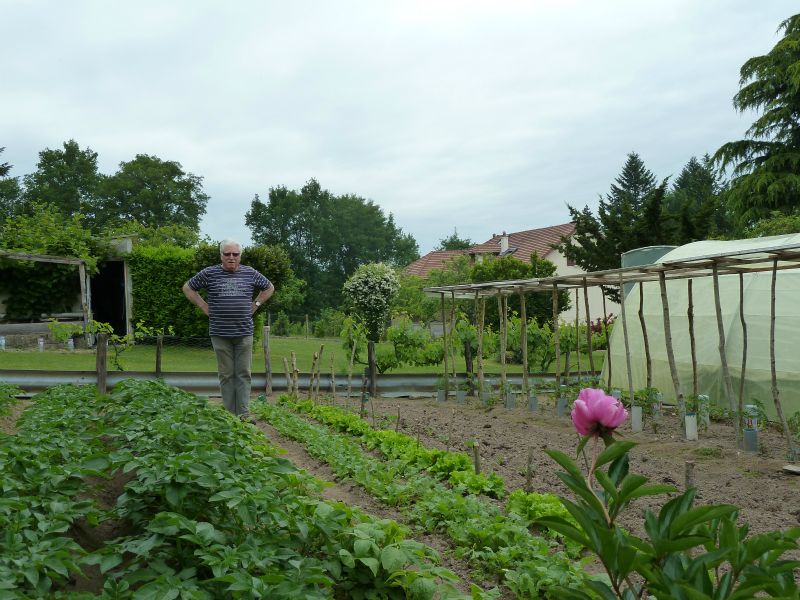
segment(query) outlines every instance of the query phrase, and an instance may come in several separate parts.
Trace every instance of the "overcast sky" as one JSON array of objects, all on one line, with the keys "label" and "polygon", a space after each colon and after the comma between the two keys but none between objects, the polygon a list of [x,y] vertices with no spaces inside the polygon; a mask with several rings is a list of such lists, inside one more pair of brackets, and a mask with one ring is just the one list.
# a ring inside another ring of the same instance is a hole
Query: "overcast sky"
[{"label": "overcast sky", "polygon": [[722,143],[741,138],[754,115],[738,115],[732,107],[740,66],[749,58],[766,53],[778,42],[777,25],[799,10],[796,0],[605,0],[445,0],[138,2],[0,0],[0,46],[4,58],[0,86],[0,161],[13,164],[12,176],[34,172],[40,151],[73,139],[99,153],[100,172],[110,174],[140,152],[180,162],[186,171],[203,177],[210,199],[201,230],[213,239],[231,237],[251,241],[243,218],[256,192],[265,201],[270,187],[299,188],[312,177],[335,195],[352,193],[374,201],[419,243],[422,255],[457,228],[459,235],[481,243],[495,233],[516,231],[568,222],[567,204],[594,208],[620,171],[629,152],[635,151],[659,178],[677,175],[690,157],[714,152]]}]

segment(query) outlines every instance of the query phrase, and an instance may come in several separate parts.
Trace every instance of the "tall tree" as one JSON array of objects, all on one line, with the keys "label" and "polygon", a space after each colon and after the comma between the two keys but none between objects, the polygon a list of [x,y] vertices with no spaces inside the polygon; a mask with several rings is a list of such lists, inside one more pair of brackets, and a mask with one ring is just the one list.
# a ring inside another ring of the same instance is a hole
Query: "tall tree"
[{"label": "tall tree", "polygon": [[449,236],[440,240],[435,250],[440,251],[465,250],[473,246],[474,242],[468,238],[463,238],[459,237],[457,230],[455,227],[453,233]]},{"label": "tall tree", "polygon": [[72,139],[63,143],[63,149],[45,149],[40,152],[36,171],[24,177],[25,188],[24,195],[25,204],[44,203],[54,205],[64,216],[70,216],[76,213],[91,215],[95,210],[97,189],[102,179],[98,171],[97,161],[98,155],[89,148],[81,149],[78,143]]},{"label": "tall tree", "polygon": [[[9,176],[13,165],[6,162],[0,163],[0,226],[8,218],[13,216],[19,212],[19,205],[21,193],[21,189],[17,178]],[[0,147],[0,153],[1,155],[6,147]]]},{"label": "tall tree", "polygon": [[396,226],[392,214],[386,217],[376,204],[354,195],[335,196],[323,188],[312,178],[299,192],[282,186],[270,189],[268,202],[264,204],[256,194],[246,215],[246,222],[256,243],[281,245],[288,250],[296,275],[307,283],[307,293],[303,310],[315,314],[323,308],[340,305],[342,285],[361,265],[374,262],[384,262],[395,266],[408,264],[418,257],[417,245],[412,236],[405,234]]},{"label": "tall tree", "polygon": [[[645,166],[639,155],[632,151],[628,156],[622,171],[610,188],[610,193],[600,198],[597,217],[586,205],[581,211],[567,205],[576,228],[574,237],[562,239],[559,248],[566,257],[572,259],[587,272],[621,267],[621,253],[638,247],[669,243],[669,232],[663,221],[663,205],[668,181],[664,180],[660,185],[656,185],[656,178]],[[617,289],[604,287],[604,291],[613,301],[618,299]]]},{"label": "tall tree", "polygon": [[774,211],[789,214],[800,207],[800,13],[783,21],[777,29],[785,34],[767,55],[751,58],[740,69],[740,88],[732,102],[738,112],[753,111],[762,113],[747,130],[745,139],[726,143],[714,153],[713,160],[723,169],[731,168],[733,176],[727,198],[739,226],[745,228]]},{"label": "tall tree", "polygon": [[672,242],[678,245],[709,238],[729,235],[733,231],[727,209],[720,199],[725,186],[717,170],[713,168],[710,156],[706,153],[700,161],[695,157],[691,157],[674,182],[666,198],[665,207],[672,222]]},{"label": "tall tree", "polygon": [[139,154],[133,160],[120,163],[120,168],[115,174],[105,179],[99,187],[100,205],[98,209],[98,220],[102,226],[113,226],[127,220],[134,220],[147,227],[158,227],[168,225],[180,225],[198,232],[201,217],[205,214],[209,197],[203,190],[201,177],[185,172],[179,162],[166,161],[154,156]]}]

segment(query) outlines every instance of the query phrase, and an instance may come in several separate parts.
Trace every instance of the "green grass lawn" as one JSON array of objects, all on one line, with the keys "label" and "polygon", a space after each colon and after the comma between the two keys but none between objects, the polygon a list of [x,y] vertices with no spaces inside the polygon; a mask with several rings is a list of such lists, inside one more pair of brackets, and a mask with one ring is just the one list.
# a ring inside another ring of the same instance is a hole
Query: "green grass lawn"
[{"label": "green grass lawn", "polygon": [[[347,373],[350,356],[338,338],[324,338],[272,337],[270,343],[272,369],[274,373],[284,373],[283,358],[287,358],[291,369],[291,353],[296,353],[298,369],[302,372],[310,372],[313,354],[324,344],[321,372],[330,373],[330,361],[333,354],[336,373]],[[48,350],[41,352],[34,350],[8,350],[0,353],[0,370],[6,370],[95,371],[95,350],[78,350],[71,352],[64,350]],[[162,369],[167,372],[195,371],[204,372],[216,372],[216,360],[211,347],[191,347],[165,345],[162,357]],[[155,345],[137,345],[123,349],[120,355],[120,363],[125,371],[155,372]],[[442,373],[442,365],[420,367],[405,366],[390,373]],[[260,346],[254,351],[253,371],[264,372],[264,349]],[[489,373],[500,373],[500,363],[494,360],[484,360],[484,370]],[[595,367],[601,370],[605,353],[601,351],[595,351]],[[463,355],[456,358],[456,372],[464,372],[466,368]],[[521,365],[507,365],[508,373],[521,373]],[[113,362],[114,350],[109,348],[109,370],[116,370]],[[582,356],[581,365],[583,371],[588,370],[588,357]],[[571,371],[575,373],[577,362],[573,353],[571,363]],[[365,366],[356,364],[354,372],[360,372]],[[362,351],[362,358],[366,361],[366,353]]]}]

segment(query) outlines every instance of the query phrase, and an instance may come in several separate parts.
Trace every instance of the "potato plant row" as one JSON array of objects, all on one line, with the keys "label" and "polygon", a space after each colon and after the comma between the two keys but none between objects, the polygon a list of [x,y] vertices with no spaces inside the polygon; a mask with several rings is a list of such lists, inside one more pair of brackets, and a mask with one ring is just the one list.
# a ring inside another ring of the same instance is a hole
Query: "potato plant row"
[{"label": "potato plant row", "polygon": [[[568,554],[561,550],[551,537],[532,534],[529,529],[532,515],[542,512],[563,510],[549,498],[542,497],[543,511],[532,509],[533,495],[515,495],[509,505],[520,512],[504,511],[491,501],[470,493],[461,487],[450,487],[412,461],[387,457],[381,460],[365,452],[358,440],[347,434],[338,433],[323,425],[311,423],[284,407],[260,402],[255,405],[254,413],[272,424],[279,432],[304,444],[310,454],[328,463],[339,477],[352,480],[376,498],[395,506],[405,513],[411,522],[426,532],[444,532],[452,541],[457,556],[467,559],[474,568],[478,577],[491,578],[505,586],[520,598],[550,597],[547,590],[552,586],[583,587],[586,579],[576,545],[568,547]],[[297,405],[291,398],[283,398],[281,403]]]},{"label": "potato plant row", "polygon": [[[75,590],[81,575],[95,574],[101,578],[102,598],[168,599],[177,598],[464,598],[452,584],[456,576],[438,565],[434,550],[407,538],[407,530],[390,520],[380,520],[339,503],[322,502],[317,496],[322,485],[280,458],[257,430],[200,398],[156,382],[127,381],[117,385],[111,396],[98,396],[92,388],[64,386],[39,394],[20,420],[18,435],[4,437],[0,446],[0,532],[0,598],[93,598],[99,595]],[[121,534],[94,549],[81,546],[78,531],[90,532],[115,523]],[[128,480],[117,500],[105,509],[92,500],[98,488],[123,476]]]}]

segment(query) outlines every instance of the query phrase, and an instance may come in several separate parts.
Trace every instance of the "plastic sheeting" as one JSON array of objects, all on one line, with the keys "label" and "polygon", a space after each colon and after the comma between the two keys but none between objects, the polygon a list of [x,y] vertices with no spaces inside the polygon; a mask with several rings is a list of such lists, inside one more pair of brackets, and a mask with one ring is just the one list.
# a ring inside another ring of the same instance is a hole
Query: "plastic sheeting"
[{"label": "plastic sheeting", "polygon": [[[726,397],[719,350],[719,338],[714,298],[713,277],[692,278],[692,289],[698,389],[698,394],[708,394],[714,404],[738,407],[744,337],[740,318],[739,275],[720,275],[719,282],[722,319],[725,336],[725,354],[731,376],[734,399]],[[675,394],[667,357],[660,287],[658,281],[634,285],[625,298],[625,306],[631,357],[631,371],[635,390],[646,387],[646,363],[642,330],[639,317],[640,285],[644,296],[643,311],[652,362],[652,385],[662,391],[665,401],[675,401]],[[776,412],[772,397],[769,342],[770,326],[771,271],[743,274],[744,313],[747,330],[747,363],[745,372],[744,405],[755,399],[762,401],[770,418],[775,418]],[[775,314],[775,349],[778,386],[784,414],[787,418],[800,409],[800,269],[789,269],[777,272]],[[688,311],[688,279],[666,281],[674,355],[684,397],[693,393]],[[800,243],[800,234],[747,240],[698,242],[679,247],[662,257],[662,263],[702,256]],[[618,315],[610,340],[613,387],[627,390],[628,383],[621,315]],[[608,360],[605,362],[601,381],[607,381]]]}]

